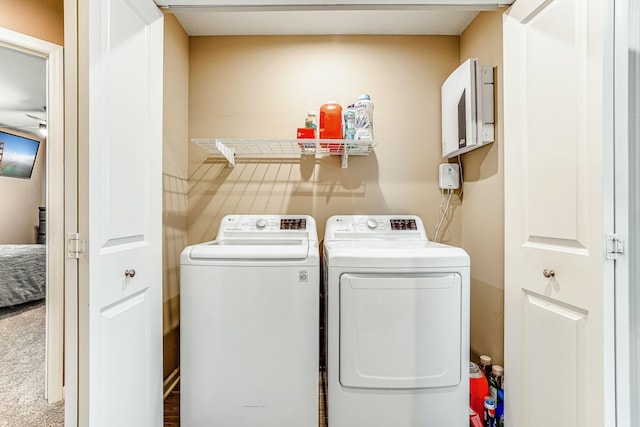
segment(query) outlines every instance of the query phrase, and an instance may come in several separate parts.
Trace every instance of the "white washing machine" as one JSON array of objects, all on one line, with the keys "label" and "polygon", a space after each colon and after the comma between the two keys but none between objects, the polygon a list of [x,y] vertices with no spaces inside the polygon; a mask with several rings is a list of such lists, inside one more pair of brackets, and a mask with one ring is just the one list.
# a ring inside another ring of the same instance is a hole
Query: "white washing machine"
[{"label": "white washing machine", "polygon": [[469,350],[469,283],[470,259],[464,250],[428,241],[421,218],[414,216],[363,216],[332,216],[327,222],[324,243],[324,284],[326,288],[327,356],[327,412],[329,427],[467,427],[469,423],[469,393],[468,372]]},{"label": "white washing machine", "polygon": [[216,240],[188,247],[181,254],[181,426],[186,427],[258,427],[263,426],[318,427],[319,320],[319,251],[316,225],[313,217],[300,215],[229,215],[222,220]]}]

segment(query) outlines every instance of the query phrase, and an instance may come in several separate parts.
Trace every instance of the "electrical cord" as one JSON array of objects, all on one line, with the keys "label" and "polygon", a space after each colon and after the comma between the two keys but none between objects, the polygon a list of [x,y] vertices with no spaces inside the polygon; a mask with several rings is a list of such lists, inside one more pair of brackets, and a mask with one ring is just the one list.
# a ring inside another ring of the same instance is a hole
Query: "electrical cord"
[{"label": "electrical cord", "polygon": [[[439,219],[435,229],[434,236],[434,241],[439,243],[439,238],[441,229],[450,207],[454,190],[448,189],[446,192],[448,196],[443,210],[443,205],[445,201],[445,192],[442,188],[441,191],[441,199],[439,209]],[[461,199],[464,191],[464,183],[461,157],[459,154],[457,157],[457,162],[459,167],[460,179],[460,192],[453,201],[457,201]]]},{"label": "electrical cord", "polygon": [[464,185],[463,170],[462,166],[461,157],[459,154],[457,157],[457,162],[459,166],[460,180],[460,192],[454,200],[455,201],[460,200],[462,197],[464,190]]},{"label": "electrical cord", "polygon": [[446,218],[450,205],[453,193],[453,191],[449,189],[447,192],[448,195],[444,209],[443,208],[443,204],[445,197],[445,192],[441,189],[441,202],[439,207],[440,211],[440,215],[438,223],[437,223],[434,235],[434,241],[438,243],[438,237],[440,233],[441,228],[445,218]]}]

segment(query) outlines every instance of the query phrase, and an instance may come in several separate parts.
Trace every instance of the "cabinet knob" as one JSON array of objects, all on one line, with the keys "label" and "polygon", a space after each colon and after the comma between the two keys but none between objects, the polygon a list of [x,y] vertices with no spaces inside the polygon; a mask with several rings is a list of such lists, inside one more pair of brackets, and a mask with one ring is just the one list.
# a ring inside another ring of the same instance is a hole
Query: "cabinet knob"
[{"label": "cabinet knob", "polygon": [[543,276],[546,278],[550,278],[555,277],[555,271],[551,269],[547,269],[543,270]]},{"label": "cabinet knob", "polygon": [[125,273],[125,277],[129,278],[133,278],[134,277],[136,273],[135,269],[132,268],[130,269],[125,270],[124,275]]}]

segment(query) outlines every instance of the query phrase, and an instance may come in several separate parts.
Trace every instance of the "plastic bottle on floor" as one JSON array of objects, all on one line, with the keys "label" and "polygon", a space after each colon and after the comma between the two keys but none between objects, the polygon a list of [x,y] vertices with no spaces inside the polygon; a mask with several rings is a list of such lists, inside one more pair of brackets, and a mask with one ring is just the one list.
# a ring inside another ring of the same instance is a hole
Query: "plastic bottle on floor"
[{"label": "plastic bottle on floor", "polygon": [[480,355],[480,362],[478,365],[485,375],[486,378],[489,378],[490,374],[492,370],[492,359],[490,356],[486,355]]},{"label": "plastic bottle on floor", "polygon": [[473,409],[482,419],[484,412],[484,398],[489,395],[488,383],[484,375],[476,363],[470,362],[469,367],[470,395],[470,408]]},{"label": "plastic bottle on floor", "polygon": [[491,373],[488,380],[489,382],[489,394],[496,403],[498,400],[498,392],[502,387],[502,382],[504,370],[502,366],[498,365],[493,365]]}]

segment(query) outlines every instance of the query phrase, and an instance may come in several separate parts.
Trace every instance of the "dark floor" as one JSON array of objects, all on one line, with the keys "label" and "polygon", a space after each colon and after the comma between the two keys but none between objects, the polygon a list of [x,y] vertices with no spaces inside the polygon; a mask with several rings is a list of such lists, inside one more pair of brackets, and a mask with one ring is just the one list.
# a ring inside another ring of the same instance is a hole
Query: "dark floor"
[{"label": "dark floor", "polygon": [[[176,387],[169,393],[164,402],[164,427],[178,427],[180,424],[180,384],[178,383]],[[319,378],[319,427],[327,427],[325,408],[325,402],[324,379],[323,373],[321,371]]]},{"label": "dark floor", "polygon": [[180,416],[180,382],[176,386],[169,394],[164,401],[164,427],[176,427],[180,425],[179,414]]}]

